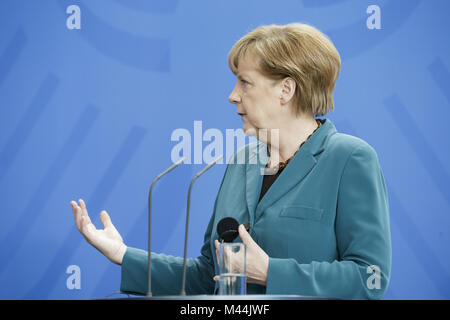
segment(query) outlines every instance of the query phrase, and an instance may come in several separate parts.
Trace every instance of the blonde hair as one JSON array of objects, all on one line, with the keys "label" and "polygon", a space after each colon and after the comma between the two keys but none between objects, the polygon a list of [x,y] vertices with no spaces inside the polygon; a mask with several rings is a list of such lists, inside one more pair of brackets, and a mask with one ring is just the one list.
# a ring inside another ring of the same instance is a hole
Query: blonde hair
[{"label": "blonde hair", "polygon": [[294,99],[296,114],[309,113],[320,116],[327,114],[329,110],[334,110],[333,93],[340,69],[341,63],[339,53],[329,38],[317,29],[309,25],[298,23],[283,25],[270,25],[258,27],[238,40],[229,52],[228,63],[231,70],[236,75],[240,59],[248,52],[257,54],[259,61],[259,68],[261,72],[271,79],[278,80],[290,77],[296,82],[296,89]]}]

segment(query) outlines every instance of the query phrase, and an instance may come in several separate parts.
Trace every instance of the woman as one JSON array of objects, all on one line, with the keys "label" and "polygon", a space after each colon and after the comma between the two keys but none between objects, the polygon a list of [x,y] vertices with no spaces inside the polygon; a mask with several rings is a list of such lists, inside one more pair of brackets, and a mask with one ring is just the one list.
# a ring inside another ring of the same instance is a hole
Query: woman
[{"label": "woman", "polygon": [[[350,299],[380,299],[388,286],[391,264],[391,251],[387,193],[384,178],[374,149],[361,139],[338,133],[329,119],[314,119],[335,108],[332,96],[340,68],[340,57],[332,42],[318,30],[305,24],[291,24],[283,26],[273,25],[259,27],[243,37],[234,45],[229,55],[229,65],[238,80],[228,100],[236,106],[238,114],[242,116],[244,132],[248,135],[255,135],[259,141],[244,147],[230,159],[217,196],[212,217],[205,234],[201,255],[187,262],[186,294],[214,294],[217,288],[217,224],[223,217],[233,217],[241,223],[251,222],[250,234],[240,225],[239,230],[240,240],[247,245],[247,293],[252,294],[292,294]],[[121,291],[142,294],[146,292],[147,252],[126,246],[104,210],[100,216],[105,229],[97,230],[90,221],[84,201],[71,202],[78,228],[87,240],[112,261],[122,265]],[[180,291],[182,258],[152,253],[152,290],[155,295],[177,295]]]}]

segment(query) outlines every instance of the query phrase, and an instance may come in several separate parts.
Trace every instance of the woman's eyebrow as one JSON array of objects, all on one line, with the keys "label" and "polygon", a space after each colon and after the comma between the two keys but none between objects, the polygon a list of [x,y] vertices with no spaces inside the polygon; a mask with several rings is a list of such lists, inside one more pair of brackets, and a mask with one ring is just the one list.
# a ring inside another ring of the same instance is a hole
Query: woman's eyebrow
[{"label": "woman's eyebrow", "polygon": [[238,79],[243,79],[244,77],[249,78],[251,77],[248,77],[248,76],[244,74],[245,75],[239,74],[237,76]]}]

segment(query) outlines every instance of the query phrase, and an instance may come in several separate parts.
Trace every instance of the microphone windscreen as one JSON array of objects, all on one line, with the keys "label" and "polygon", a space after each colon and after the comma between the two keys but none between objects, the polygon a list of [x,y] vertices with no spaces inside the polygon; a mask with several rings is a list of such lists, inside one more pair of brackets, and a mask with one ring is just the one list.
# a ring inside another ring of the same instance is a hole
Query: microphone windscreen
[{"label": "microphone windscreen", "polygon": [[233,241],[239,234],[238,230],[239,224],[236,219],[230,217],[226,217],[219,221],[218,225],[217,226],[217,232],[219,236],[219,239],[223,240],[225,242],[233,242]]}]

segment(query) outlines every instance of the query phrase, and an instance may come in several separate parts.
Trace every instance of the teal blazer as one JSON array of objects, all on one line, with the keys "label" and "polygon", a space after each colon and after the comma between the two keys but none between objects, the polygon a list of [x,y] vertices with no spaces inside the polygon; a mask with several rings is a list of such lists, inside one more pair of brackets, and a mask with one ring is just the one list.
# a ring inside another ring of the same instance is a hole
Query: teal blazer
[{"label": "teal blazer", "polygon": [[[240,223],[251,222],[250,235],[269,256],[268,276],[266,286],[247,284],[247,294],[291,294],[349,299],[380,299],[388,286],[391,267],[391,246],[387,189],[375,150],[361,139],[337,132],[335,127],[329,119],[321,119],[322,125],[303,145],[258,203],[263,177],[262,172],[268,160],[267,144],[259,142],[251,143],[238,151],[230,158],[214,205],[214,210],[205,234],[200,256],[187,261],[186,294],[215,294],[218,284],[212,279],[218,272],[214,242],[218,237],[216,230],[217,223],[224,217],[233,217]],[[152,253],[152,294],[157,295],[176,295],[180,293],[183,258]],[[147,290],[147,251],[129,247],[123,257],[121,276],[121,291],[136,294],[145,294]]]}]

